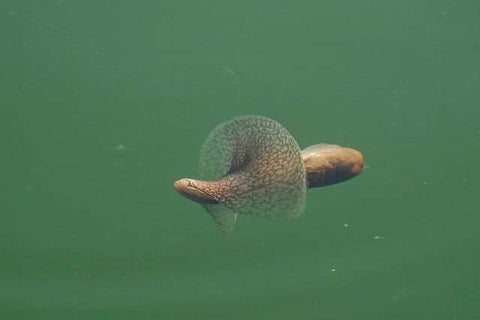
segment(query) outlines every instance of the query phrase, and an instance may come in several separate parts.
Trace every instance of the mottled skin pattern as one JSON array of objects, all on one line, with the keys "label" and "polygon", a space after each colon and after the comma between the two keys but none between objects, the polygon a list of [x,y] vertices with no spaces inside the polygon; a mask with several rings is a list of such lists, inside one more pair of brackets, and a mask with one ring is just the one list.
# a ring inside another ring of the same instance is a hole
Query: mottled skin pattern
[{"label": "mottled skin pattern", "polygon": [[214,219],[221,231],[228,233],[232,230],[238,214],[266,217],[295,217],[301,214],[304,208],[306,188],[314,188],[326,186],[349,180],[362,172],[364,167],[363,156],[359,151],[346,147],[329,144],[318,144],[310,146],[301,151],[293,137],[276,121],[260,116],[246,116],[226,122],[216,127],[207,138],[202,148],[200,158],[200,179],[183,178],[174,183],[174,188],[182,195],[204,206]]},{"label": "mottled skin pattern", "polygon": [[306,188],[305,171],[299,147],[293,137],[276,121],[260,116],[245,116],[224,123],[218,126],[212,131],[202,147],[200,158],[200,179],[207,181],[217,181],[212,185],[205,186],[215,197],[220,205],[205,205],[207,210],[219,214],[226,211],[233,213],[272,217],[294,217],[300,215],[303,210]]}]

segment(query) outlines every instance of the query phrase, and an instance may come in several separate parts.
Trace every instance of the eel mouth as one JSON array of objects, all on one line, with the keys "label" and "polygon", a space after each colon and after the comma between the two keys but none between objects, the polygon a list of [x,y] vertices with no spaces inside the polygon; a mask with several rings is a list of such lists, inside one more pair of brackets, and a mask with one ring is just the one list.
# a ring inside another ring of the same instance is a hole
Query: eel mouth
[{"label": "eel mouth", "polygon": [[213,195],[209,194],[205,187],[208,182],[185,178],[175,181],[174,186],[175,190],[181,195],[193,201],[204,204],[218,204],[218,202]]}]

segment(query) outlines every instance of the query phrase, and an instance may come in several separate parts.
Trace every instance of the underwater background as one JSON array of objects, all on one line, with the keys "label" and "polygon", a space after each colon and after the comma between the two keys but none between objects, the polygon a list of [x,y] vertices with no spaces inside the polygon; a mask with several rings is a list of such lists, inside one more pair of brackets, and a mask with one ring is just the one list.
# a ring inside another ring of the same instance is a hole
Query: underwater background
[{"label": "underwater background", "polygon": [[[65,0],[25,1],[1,0],[0,5],[0,319],[480,319],[480,212],[478,203],[480,171],[480,2],[475,0],[455,1],[446,0],[245,1],[83,1]],[[241,216],[230,238],[224,237],[201,206],[177,195],[172,185],[177,178],[197,176],[199,150],[210,130],[220,123],[244,114],[261,114],[282,123],[302,147],[318,143],[335,143],[363,151],[368,168],[357,178],[331,187],[308,190],[305,214],[293,221],[255,219]]]}]

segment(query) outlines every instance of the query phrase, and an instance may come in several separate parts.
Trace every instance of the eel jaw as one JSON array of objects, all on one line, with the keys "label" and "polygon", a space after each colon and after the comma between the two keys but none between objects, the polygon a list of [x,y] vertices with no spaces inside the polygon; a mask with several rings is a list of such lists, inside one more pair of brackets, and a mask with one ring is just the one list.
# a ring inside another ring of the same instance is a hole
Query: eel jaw
[{"label": "eel jaw", "polygon": [[184,178],[175,182],[174,185],[175,190],[181,195],[193,201],[203,204],[217,204],[219,203],[215,198],[209,191],[208,184],[210,184],[209,182],[192,179]]}]

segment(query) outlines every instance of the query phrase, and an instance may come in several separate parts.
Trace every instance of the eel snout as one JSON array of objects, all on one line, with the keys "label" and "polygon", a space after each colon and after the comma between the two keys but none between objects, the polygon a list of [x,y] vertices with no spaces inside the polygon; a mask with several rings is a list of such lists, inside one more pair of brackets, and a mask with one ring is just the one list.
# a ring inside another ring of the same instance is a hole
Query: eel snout
[{"label": "eel snout", "polygon": [[202,181],[188,178],[184,178],[179,180],[174,183],[174,187],[177,192],[183,196],[193,201],[201,203],[210,204],[218,204],[214,192],[210,186],[211,182]]}]

